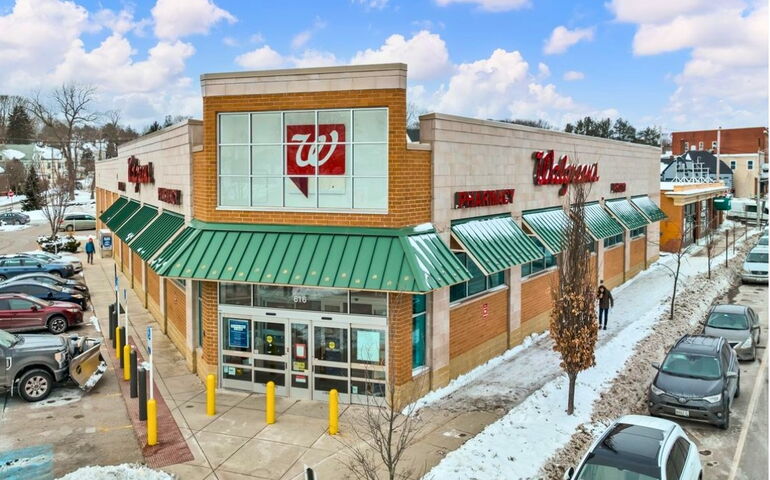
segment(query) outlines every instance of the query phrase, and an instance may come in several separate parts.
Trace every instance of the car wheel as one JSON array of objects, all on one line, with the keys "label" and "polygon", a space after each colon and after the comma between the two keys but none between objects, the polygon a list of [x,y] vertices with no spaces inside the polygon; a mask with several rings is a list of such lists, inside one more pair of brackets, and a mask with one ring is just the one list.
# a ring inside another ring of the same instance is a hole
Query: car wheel
[{"label": "car wheel", "polygon": [[65,230],[68,232],[73,232],[75,230],[73,225],[72,224],[65,226]]},{"label": "car wheel", "polygon": [[67,322],[65,318],[61,315],[57,315],[50,318],[47,323],[47,327],[50,332],[54,334],[58,334],[62,333],[66,330],[67,326]]},{"label": "car wheel", "polygon": [[22,375],[19,382],[18,391],[19,395],[25,400],[29,402],[36,402],[45,399],[50,393],[53,386],[53,376],[48,372],[41,369],[35,369],[27,372]]},{"label": "car wheel", "polygon": [[729,429],[730,423],[730,410],[728,405],[724,410],[723,415],[723,421],[718,425],[721,429],[725,430]]},{"label": "car wheel", "polygon": [[4,281],[8,278],[4,275],[0,275],[0,282]]},{"label": "car wheel", "polygon": [[50,273],[57,276],[62,277],[62,275],[60,271],[59,271],[53,270],[55,271],[48,272]]}]

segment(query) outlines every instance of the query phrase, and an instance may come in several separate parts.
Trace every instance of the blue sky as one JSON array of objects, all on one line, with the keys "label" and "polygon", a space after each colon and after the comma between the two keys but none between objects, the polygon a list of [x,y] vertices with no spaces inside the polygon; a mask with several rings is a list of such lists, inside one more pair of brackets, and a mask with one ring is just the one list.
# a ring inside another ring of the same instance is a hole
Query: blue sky
[{"label": "blue sky", "polygon": [[121,109],[123,119],[139,128],[167,114],[200,115],[199,75],[207,72],[391,61],[403,61],[409,65],[409,97],[420,109],[488,118],[542,118],[558,126],[586,115],[624,117],[637,126],[657,125],[667,130],[767,125],[767,0],[647,0],[571,1],[543,0],[432,0],[417,2],[394,0],[293,1],[289,2],[226,0],[69,1],[63,0],[0,0],[0,68],[11,73],[0,78],[2,93],[29,93],[36,88],[44,91],[64,81],[90,82],[99,88],[99,109]]}]

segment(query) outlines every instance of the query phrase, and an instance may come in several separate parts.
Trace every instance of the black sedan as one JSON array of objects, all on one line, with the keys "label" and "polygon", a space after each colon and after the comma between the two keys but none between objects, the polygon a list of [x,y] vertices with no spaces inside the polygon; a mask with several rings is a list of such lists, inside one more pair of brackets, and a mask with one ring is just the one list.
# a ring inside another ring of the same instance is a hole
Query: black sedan
[{"label": "black sedan", "polygon": [[0,214],[0,221],[7,225],[22,225],[26,224],[30,222],[30,218],[27,214],[16,212],[6,212]]},{"label": "black sedan", "polygon": [[42,300],[70,302],[78,305],[84,310],[88,310],[88,302],[86,297],[76,289],[45,284],[29,280],[23,281],[17,281],[13,281],[3,282],[0,286],[0,294],[5,293],[24,293]]},{"label": "black sedan", "polygon": [[87,300],[90,299],[90,293],[88,287],[84,282],[71,278],[64,278],[51,274],[41,272],[39,273],[31,273],[18,275],[4,282],[0,282],[0,286],[11,283],[17,283],[21,281],[29,281],[41,283],[47,285],[55,286],[67,289],[73,289],[85,296]]}]

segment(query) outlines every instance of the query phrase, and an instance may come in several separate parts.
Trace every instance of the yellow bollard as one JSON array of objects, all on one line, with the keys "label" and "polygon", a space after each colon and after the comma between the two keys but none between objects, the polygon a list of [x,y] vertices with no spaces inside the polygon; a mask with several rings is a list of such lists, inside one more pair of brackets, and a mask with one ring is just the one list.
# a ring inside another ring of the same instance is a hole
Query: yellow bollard
[{"label": "yellow bollard", "polygon": [[206,412],[208,416],[214,416],[216,412],[215,390],[216,386],[216,380],[215,375],[209,374],[206,378],[207,397]]},{"label": "yellow bollard", "polygon": [[120,327],[118,326],[115,331],[116,345],[116,357],[120,362],[121,354],[120,347],[121,343],[120,338],[121,337],[120,332]]},{"label": "yellow bollard", "polygon": [[149,399],[147,402],[147,443],[149,446],[153,446],[157,444],[157,407],[155,399]]},{"label": "yellow bollard", "polygon": [[128,344],[126,344],[123,349],[123,354],[122,358],[123,364],[123,377],[125,381],[129,381],[131,377],[130,366],[130,356],[131,346]]},{"label": "yellow bollard", "polygon": [[338,411],[339,411],[338,404],[338,392],[336,389],[332,389],[329,393],[329,435],[336,435],[338,432],[338,420],[339,416]]},{"label": "yellow bollard", "polygon": [[266,386],[266,424],[275,424],[275,385],[273,381],[269,381]]}]

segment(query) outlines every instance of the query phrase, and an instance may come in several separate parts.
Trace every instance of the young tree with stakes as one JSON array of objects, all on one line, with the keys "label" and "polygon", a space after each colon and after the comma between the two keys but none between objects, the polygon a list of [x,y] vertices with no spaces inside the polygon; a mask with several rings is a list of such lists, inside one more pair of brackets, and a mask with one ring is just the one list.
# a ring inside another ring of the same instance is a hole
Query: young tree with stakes
[{"label": "young tree with stakes", "polygon": [[575,385],[577,377],[580,372],[595,365],[595,350],[598,334],[598,327],[595,303],[597,291],[595,273],[591,267],[591,256],[589,245],[591,239],[585,220],[585,205],[587,194],[587,186],[583,183],[570,184],[568,195],[570,222],[566,230],[562,244],[562,251],[557,260],[558,267],[558,279],[556,284],[552,286],[553,306],[550,323],[550,335],[554,342],[554,348],[561,356],[561,367],[567,374],[569,383],[566,413],[571,416],[574,412]]}]

